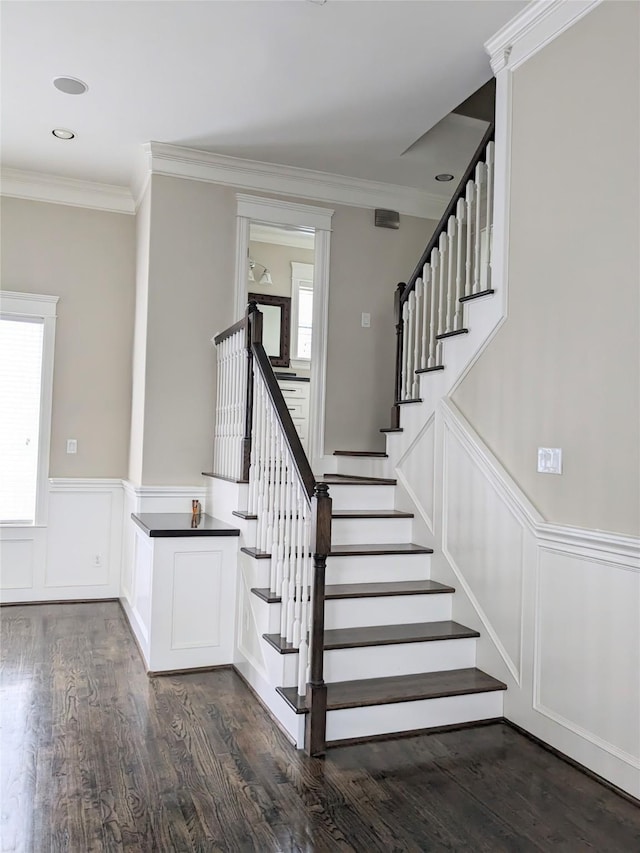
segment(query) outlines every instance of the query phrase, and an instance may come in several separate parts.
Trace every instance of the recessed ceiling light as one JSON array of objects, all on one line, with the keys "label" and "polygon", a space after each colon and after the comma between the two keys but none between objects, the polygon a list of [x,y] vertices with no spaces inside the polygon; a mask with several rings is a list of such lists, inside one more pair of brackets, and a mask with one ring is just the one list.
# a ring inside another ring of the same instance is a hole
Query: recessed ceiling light
[{"label": "recessed ceiling light", "polygon": [[52,133],[56,138],[64,140],[70,140],[75,138],[75,133],[71,130],[60,128],[52,129]]},{"label": "recessed ceiling light", "polygon": [[442,173],[435,176],[435,180],[442,182],[448,182],[453,180],[454,179],[454,175],[447,173]]},{"label": "recessed ceiling light", "polygon": [[73,95],[80,95],[85,93],[88,89],[87,84],[77,78],[64,76],[54,78],[53,85],[60,91],[66,94]]}]

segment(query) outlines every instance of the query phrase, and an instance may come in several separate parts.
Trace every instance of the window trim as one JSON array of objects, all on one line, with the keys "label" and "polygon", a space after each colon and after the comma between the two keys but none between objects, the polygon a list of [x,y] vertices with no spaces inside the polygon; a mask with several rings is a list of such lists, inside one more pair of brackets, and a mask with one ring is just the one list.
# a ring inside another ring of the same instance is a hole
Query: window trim
[{"label": "window trim", "polygon": [[48,484],[50,455],[54,356],[58,297],[50,295],[14,292],[0,289],[0,315],[12,319],[39,320],[43,321],[43,336],[40,405],[40,424],[36,487],[35,517],[33,523],[4,522],[3,527],[41,527],[46,525],[48,513]]},{"label": "window trim", "polygon": [[308,367],[311,361],[311,358],[298,357],[299,299],[299,291],[301,286],[301,282],[311,282],[311,288],[306,287],[303,289],[310,289],[313,294],[314,286],[314,265],[307,263],[291,261],[291,330],[290,334],[291,342],[291,359],[296,361]]}]

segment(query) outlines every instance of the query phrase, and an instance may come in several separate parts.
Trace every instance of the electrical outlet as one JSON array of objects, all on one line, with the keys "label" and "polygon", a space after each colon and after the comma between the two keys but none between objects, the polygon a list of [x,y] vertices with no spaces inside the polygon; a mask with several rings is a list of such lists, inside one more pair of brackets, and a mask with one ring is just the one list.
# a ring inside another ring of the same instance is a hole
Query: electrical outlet
[{"label": "electrical outlet", "polygon": [[101,567],[102,565],[102,555],[98,553],[94,557],[94,566],[97,567]]},{"label": "electrical outlet", "polygon": [[371,317],[370,313],[363,312],[361,316],[361,326],[364,328],[370,328],[371,324]]},{"label": "electrical outlet", "polygon": [[66,454],[77,454],[77,439],[67,439],[66,446]]}]

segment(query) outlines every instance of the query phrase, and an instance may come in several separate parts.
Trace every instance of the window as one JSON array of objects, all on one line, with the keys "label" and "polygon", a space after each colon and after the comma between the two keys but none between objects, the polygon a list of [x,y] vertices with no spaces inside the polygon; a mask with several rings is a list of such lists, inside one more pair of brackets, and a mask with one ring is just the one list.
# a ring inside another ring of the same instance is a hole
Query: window
[{"label": "window", "polygon": [[291,357],[295,359],[310,360],[311,356],[313,305],[313,276],[314,268],[312,264],[292,262],[292,320],[291,341],[292,347]]},{"label": "window", "polygon": [[0,522],[7,524],[32,524],[43,523],[46,493],[45,485],[48,472],[55,307],[58,298],[1,291],[0,299]]}]

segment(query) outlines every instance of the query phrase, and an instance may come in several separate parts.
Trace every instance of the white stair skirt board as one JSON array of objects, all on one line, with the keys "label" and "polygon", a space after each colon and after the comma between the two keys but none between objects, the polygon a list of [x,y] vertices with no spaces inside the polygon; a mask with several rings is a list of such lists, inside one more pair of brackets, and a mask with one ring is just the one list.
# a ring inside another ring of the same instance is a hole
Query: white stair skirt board
[{"label": "white stair skirt board", "polygon": [[451,619],[452,593],[413,595],[329,600],[325,602],[325,626],[327,630],[350,627],[364,627],[372,625],[411,624],[432,621],[443,621]]},{"label": "white stair skirt board", "polygon": [[324,679],[326,683],[352,680],[474,667],[476,663],[475,655],[476,643],[475,637],[451,640],[444,640],[342,649],[325,650],[324,667]]},{"label": "white stair skirt board", "polygon": [[235,662],[235,667],[278,721],[295,745],[299,748],[304,748],[305,715],[296,714],[287,704],[276,691],[271,683],[264,678],[248,661],[244,659]]},{"label": "white stair skirt board", "polygon": [[410,542],[412,533],[412,518],[368,519],[348,519],[332,518],[332,546],[365,543],[369,544],[400,543]]},{"label": "white stair skirt board", "polygon": [[332,510],[394,510],[395,487],[391,485],[346,485],[331,483],[329,487],[329,494],[332,499]]},{"label": "white stair skirt board", "polygon": [[489,692],[372,706],[331,711],[327,715],[327,725],[326,738],[328,742],[350,738],[365,737],[388,733],[399,733],[420,729],[503,717],[503,691]]},{"label": "white stair skirt board", "polygon": [[430,580],[431,554],[393,555],[355,556],[328,556],[326,570],[326,584],[357,583],[369,583],[391,581]]}]

